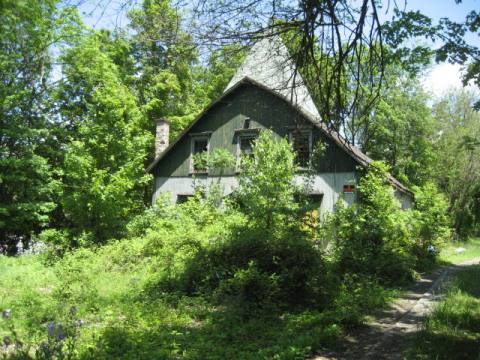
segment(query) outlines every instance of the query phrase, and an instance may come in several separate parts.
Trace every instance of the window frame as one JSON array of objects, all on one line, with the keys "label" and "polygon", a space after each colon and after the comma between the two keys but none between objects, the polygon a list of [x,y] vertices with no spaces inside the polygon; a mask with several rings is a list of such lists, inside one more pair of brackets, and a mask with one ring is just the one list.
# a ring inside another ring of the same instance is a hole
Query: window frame
[{"label": "window frame", "polygon": [[237,132],[236,137],[237,135],[237,141],[236,160],[236,164],[235,169],[237,173],[241,172],[241,156],[242,158],[241,141],[243,139],[251,139],[256,140],[258,137],[258,131],[252,130],[254,129],[248,129],[252,131],[249,131]]},{"label": "window frame", "polygon": [[194,160],[193,155],[194,157],[195,142],[200,141],[206,141],[207,143],[207,148],[206,152],[208,157],[208,155],[210,150],[210,136],[208,135],[192,135],[190,141],[190,147],[189,168],[189,173],[192,174],[208,174],[208,166],[204,169],[200,170],[195,170],[194,165]]},{"label": "window frame", "polygon": [[[295,154],[297,154],[296,150],[294,146],[294,140],[295,132],[300,132],[306,134],[308,134],[308,150],[309,152],[308,161],[310,161],[311,156],[313,149],[313,132],[312,128],[308,127],[304,128],[305,127],[301,127],[297,128],[291,128],[288,134],[288,138],[291,144],[292,144],[292,148]],[[305,170],[309,167],[301,166],[300,164],[296,163],[300,170]]]}]

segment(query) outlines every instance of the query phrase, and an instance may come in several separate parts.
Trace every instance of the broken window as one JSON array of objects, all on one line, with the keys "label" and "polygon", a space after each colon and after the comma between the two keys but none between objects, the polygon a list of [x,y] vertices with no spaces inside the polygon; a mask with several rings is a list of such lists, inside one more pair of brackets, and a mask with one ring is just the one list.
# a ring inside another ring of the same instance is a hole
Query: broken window
[{"label": "broken window", "polygon": [[256,136],[252,135],[243,135],[239,137],[238,143],[239,149],[237,163],[237,169],[239,169],[241,165],[241,160],[244,156],[245,157],[253,158],[254,154],[253,153],[253,145],[256,138]]},{"label": "broken window", "polygon": [[207,166],[208,144],[208,138],[192,138],[192,161],[191,168],[192,172],[207,172]]},{"label": "broken window", "polygon": [[297,165],[303,168],[307,168],[309,164],[310,159],[311,147],[311,131],[307,130],[295,129],[291,134],[290,138],[291,138],[293,149],[296,155],[296,161]]}]

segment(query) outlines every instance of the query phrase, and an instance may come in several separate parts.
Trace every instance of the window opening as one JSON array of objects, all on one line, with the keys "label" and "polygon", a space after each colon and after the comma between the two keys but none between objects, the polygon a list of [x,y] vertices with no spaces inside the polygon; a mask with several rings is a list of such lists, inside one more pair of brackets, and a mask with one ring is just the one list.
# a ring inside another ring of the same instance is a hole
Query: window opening
[{"label": "window opening", "polygon": [[208,153],[208,138],[194,138],[192,148],[192,164],[191,169],[192,167],[193,172],[207,172],[207,161],[206,156]]},{"label": "window opening", "polygon": [[303,131],[297,129],[291,133],[291,138],[293,149],[296,155],[296,162],[300,167],[304,168],[308,167],[310,159],[311,145],[311,131]]}]

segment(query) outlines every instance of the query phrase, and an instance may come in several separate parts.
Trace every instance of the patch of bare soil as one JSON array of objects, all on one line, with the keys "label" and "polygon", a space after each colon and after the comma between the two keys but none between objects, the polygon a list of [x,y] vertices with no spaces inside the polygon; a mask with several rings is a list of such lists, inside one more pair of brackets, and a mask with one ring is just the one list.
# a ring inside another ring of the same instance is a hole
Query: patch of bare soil
[{"label": "patch of bare soil", "polygon": [[480,257],[457,265],[439,267],[438,271],[425,275],[420,279],[407,291],[400,297],[390,304],[388,308],[376,314],[375,319],[364,326],[351,331],[341,342],[339,351],[317,355],[313,360],[344,360],[373,359],[377,360],[388,359],[404,359],[404,353],[408,346],[409,342],[420,328],[424,319],[431,311],[440,298],[447,282],[451,275],[463,267],[480,264]]}]

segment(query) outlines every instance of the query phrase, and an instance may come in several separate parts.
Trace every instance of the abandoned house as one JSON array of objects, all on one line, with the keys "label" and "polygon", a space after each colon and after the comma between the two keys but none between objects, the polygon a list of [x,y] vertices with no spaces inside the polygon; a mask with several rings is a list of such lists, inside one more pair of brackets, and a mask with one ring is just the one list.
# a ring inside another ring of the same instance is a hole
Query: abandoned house
[{"label": "abandoned house", "polygon": [[[300,75],[296,72],[286,47],[279,38],[266,38],[255,44],[221,96],[203,111],[183,132],[176,140],[169,144],[169,122],[162,119],[157,120],[155,159],[147,170],[154,175],[155,181],[154,201],[161,192],[170,192],[173,201],[181,202],[193,194],[195,184],[207,186],[214,181],[221,184],[226,195],[232,192],[237,184],[236,177],[239,171],[239,161],[242,155],[251,152],[252,143],[260,129],[270,128],[276,136],[289,138],[296,153],[299,167],[304,166],[308,163],[315,143],[322,141],[326,147],[322,162],[316,168],[313,180],[309,187],[310,196],[317,202],[321,212],[332,211],[338,199],[342,197],[348,204],[356,201],[357,166],[366,167],[372,160],[356,147],[348,144],[339,134],[330,130],[322,123],[317,109]],[[237,159],[237,165],[220,173],[194,165],[194,155],[204,152],[210,153],[219,147],[229,150]],[[395,178],[389,177],[396,194],[403,208],[409,207],[413,199],[413,194]],[[302,182],[302,176],[300,172],[296,181]]]}]

